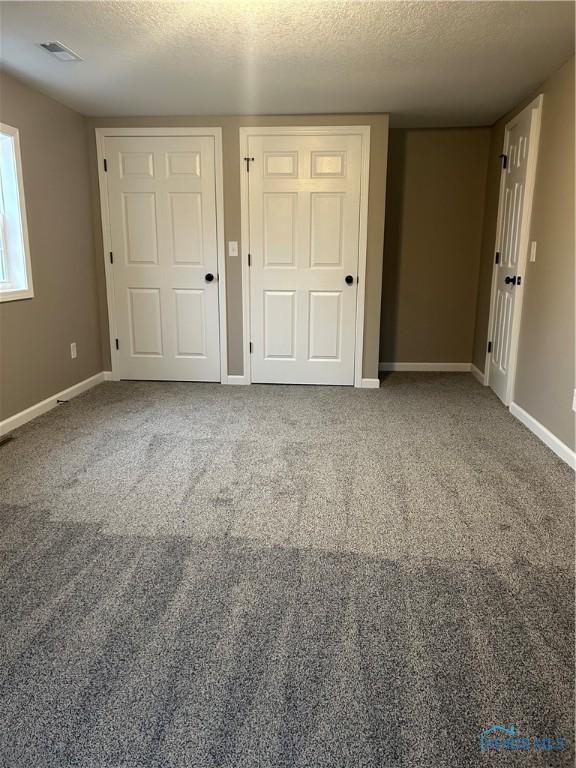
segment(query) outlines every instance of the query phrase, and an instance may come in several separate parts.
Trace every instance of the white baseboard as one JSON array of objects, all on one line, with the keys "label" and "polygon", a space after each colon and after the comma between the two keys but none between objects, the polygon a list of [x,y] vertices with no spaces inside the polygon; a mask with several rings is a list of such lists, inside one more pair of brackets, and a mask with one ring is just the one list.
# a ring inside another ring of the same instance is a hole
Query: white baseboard
[{"label": "white baseboard", "polygon": [[430,372],[470,372],[472,363],[456,363],[400,362],[379,362],[379,370],[388,372],[392,371],[403,372],[413,371]]},{"label": "white baseboard", "polygon": [[35,418],[49,411],[57,405],[57,400],[69,400],[79,395],[97,385],[111,378],[111,372],[101,372],[68,388],[0,422],[0,435],[4,435],[10,432]]},{"label": "white baseboard", "polygon": [[574,451],[557,438],[554,434],[517,404],[513,402],[510,405],[510,412],[517,418],[544,443],[560,458],[572,468],[576,470],[576,452]]},{"label": "white baseboard", "polygon": [[380,380],[377,378],[361,378],[361,388],[373,389],[380,388]]},{"label": "white baseboard", "polygon": [[222,382],[222,384],[235,385],[247,385],[250,383],[247,376],[243,375],[228,375],[227,380]]},{"label": "white baseboard", "polygon": [[472,374],[483,386],[486,385],[485,376],[474,364],[471,364],[471,366],[470,370]]}]

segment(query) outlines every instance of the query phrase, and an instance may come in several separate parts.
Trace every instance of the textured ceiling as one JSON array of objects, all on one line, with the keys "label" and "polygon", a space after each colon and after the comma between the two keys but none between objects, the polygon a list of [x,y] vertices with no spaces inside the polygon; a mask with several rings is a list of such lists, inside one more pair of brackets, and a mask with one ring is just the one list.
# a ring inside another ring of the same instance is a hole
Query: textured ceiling
[{"label": "textured ceiling", "polygon": [[[490,123],[514,105],[571,56],[574,50],[574,3],[568,2],[403,2],[349,0],[191,0],[187,2],[15,2],[1,3],[1,54],[4,68],[86,115],[271,114],[350,112],[390,112],[398,123],[417,125],[476,125]],[[38,42],[59,40],[82,56],[82,63],[61,63],[36,46]]]}]

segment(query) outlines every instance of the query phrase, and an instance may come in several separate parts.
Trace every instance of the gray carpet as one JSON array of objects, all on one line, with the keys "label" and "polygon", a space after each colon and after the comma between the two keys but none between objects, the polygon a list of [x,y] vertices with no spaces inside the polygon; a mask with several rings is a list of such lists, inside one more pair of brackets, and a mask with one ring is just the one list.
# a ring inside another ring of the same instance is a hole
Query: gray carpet
[{"label": "gray carpet", "polygon": [[[161,768],[465,768],[490,765],[573,765],[574,483],[573,473],[467,374],[393,374],[378,391],[290,386],[223,387],[215,384],[107,383],[21,428],[0,451],[0,766],[10,768]],[[490,724],[515,724],[518,735],[564,737],[570,743],[564,751],[480,754],[479,732]]]}]

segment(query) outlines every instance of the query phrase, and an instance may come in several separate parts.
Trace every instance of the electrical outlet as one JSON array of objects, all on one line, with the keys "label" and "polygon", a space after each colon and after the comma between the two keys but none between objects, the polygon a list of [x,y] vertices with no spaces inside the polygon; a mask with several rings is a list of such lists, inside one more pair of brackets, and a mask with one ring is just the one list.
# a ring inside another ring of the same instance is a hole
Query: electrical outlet
[{"label": "electrical outlet", "polygon": [[74,342],[70,344],[70,352],[72,360],[77,358],[77,346],[76,342]]},{"label": "electrical outlet", "polygon": [[228,253],[229,257],[237,257],[238,255],[238,242],[236,241],[229,241],[228,244]]},{"label": "electrical outlet", "polygon": [[536,251],[537,245],[536,241],[532,241],[530,245],[530,257],[529,255],[530,262],[535,262],[536,260]]}]

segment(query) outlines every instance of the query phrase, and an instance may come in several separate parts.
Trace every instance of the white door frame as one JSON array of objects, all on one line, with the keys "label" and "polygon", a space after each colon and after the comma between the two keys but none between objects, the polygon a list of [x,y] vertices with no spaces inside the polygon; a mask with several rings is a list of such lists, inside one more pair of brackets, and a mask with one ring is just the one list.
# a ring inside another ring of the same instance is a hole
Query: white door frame
[{"label": "white door frame", "polygon": [[109,200],[106,174],[104,170],[105,148],[105,139],[111,137],[210,137],[214,138],[215,154],[215,172],[218,284],[219,314],[220,378],[222,384],[228,383],[225,257],[224,238],[223,172],[222,153],[222,129],[218,127],[196,128],[114,128],[100,127],[95,129],[97,154],[103,246],[103,253],[106,281],[107,303],[109,323],[109,337],[112,371],[112,380],[118,381],[120,377],[119,354],[115,344],[117,336],[117,323],[114,300],[114,291],[113,272],[108,255],[112,251],[109,215]]},{"label": "white door frame", "polygon": [[[526,271],[531,225],[531,219],[538,157],[543,99],[543,95],[539,94],[526,108],[532,111],[526,178],[526,191],[524,196],[517,269],[522,278],[522,284],[516,287],[510,342],[509,372],[505,403],[508,407],[513,399],[516,371],[518,347],[522,309],[526,279]],[[502,168],[500,185],[496,233],[494,249],[489,321],[487,342],[492,340],[495,310],[496,284],[498,271],[495,262],[495,254],[500,248],[499,240],[501,235],[503,208],[502,203],[506,177]],[[521,112],[505,125],[503,154],[508,156],[509,130]],[[489,352],[487,343],[484,373],[484,385],[489,386],[491,352]]]},{"label": "white door frame", "polygon": [[360,135],[362,143],[361,158],[359,245],[358,275],[355,337],[354,386],[359,388],[363,386],[362,372],[363,358],[365,291],[367,247],[367,232],[370,148],[370,126],[359,125],[351,126],[286,126],[280,127],[243,127],[239,129],[240,141],[241,219],[242,291],[243,325],[243,384],[251,384],[251,366],[249,346],[250,336],[250,280],[248,263],[249,229],[249,216],[248,175],[244,159],[248,154],[248,140],[250,136],[283,135]]}]

